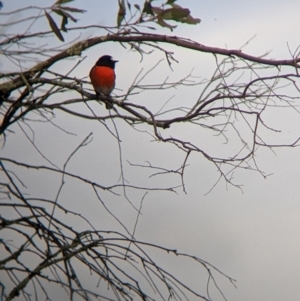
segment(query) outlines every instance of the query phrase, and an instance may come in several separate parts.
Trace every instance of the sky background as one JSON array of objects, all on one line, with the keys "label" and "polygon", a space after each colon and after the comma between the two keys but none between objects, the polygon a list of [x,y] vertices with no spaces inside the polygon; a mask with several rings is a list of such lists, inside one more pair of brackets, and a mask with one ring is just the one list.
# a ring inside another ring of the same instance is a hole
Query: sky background
[{"label": "sky background", "polygon": [[[241,191],[221,181],[211,192],[207,194],[218,178],[218,173],[212,164],[199,155],[192,155],[185,176],[187,194],[154,193],[146,196],[136,232],[136,238],[159,244],[201,257],[238,281],[236,289],[220,278],[221,287],[228,300],[237,301],[270,300],[275,301],[300,299],[300,197],[300,152],[299,148],[277,148],[274,153],[266,149],[258,149],[256,159],[261,169],[271,175],[265,179],[257,173],[243,170],[235,172],[234,180],[243,186]],[[288,47],[294,52],[300,43],[298,28],[300,24],[299,14],[300,2],[295,0],[281,1],[228,1],[224,0],[206,1],[178,1],[178,5],[190,8],[193,16],[201,18],[202,22],[196,26],[179,25],[174,32],[159,28],[156,32],[186,37],[208,46],[232,49],[238,49],[249,40],[255,37],[242,51],[258,56],[270,51],[269,58],[291,59]],[[69,154],[89,133],[93,131],[93,141],[71,159],[69,170],[106,184],[117,181],[120,174],[117,145],[108,133],[95,122],[83,121],[80,125],[74,117],[64,119],[62,114],[57,114],[57,123],[65,129],[78,135],[74,137],[43,124],[36,127],[36,143],[42,152],[56,164],[62,166]],[[140,70],[146,71],[163,57],[156,52],[140,61],[140,56],[123,48],[118,43],[104,43],[84,52],[85,62],[71,75],[81,77],[88,74],[96,59],[103,54],[109,54],[119,61],[116,68],[117,77],[116,94],[121,94],[126,91]],[[123,157],[134,163],[142,163],[149,160],[170,168],[179,167],[185,157],[177,150],[161,143],[150,143],[151,137],[132,131],[128,125],[121,124],[119,128],[123,143]],[[166,77],[176,80],[191,72],[198,78],[208,78],[213,70],[213,58],[206,54],[165,46],[175,52],[178,63],[173,65],[173,71],[169,69],[165,61],[146,79],[146,83],[158,82]],[[68,181],[60,201],[67,206],[72,201],[72,208],[86,215],[101,228],[111,228],[118,227],[103,212],[100,205],[92,200],[91,192]],[[88,0],[75,2],[77,7],[87,9],[87,13],[78,16],[79,24],[114,25],[117,11],[117,1]],[[20,135],[10,135],[2,152],[2,156],[13,157],[29,162],[43,162],[42,158],[34,152],[28,140],[19,131]],[[299,137],[299,116],[289,109],[265,116],[272,125],[285,130],[281,138],[290,142]],[[133,229],[136,213],[124,198],[111,199],[106,195],[107,205],[129,229]],[[153,103],[160,94],[166,99],[172,95],[179,101],[197,96],[197,87],[170,92],[147,94],[140,99],[136,97],[141,104]],[[30,193],[42,193],[45,189],[56,192],[61,179],[41,178],[27,172],[26,177],[33,176],[29,181]],[[202,278],[195,272],[172,262],[164,262],[169,267],[196,286],[200,284]],[[134,182],[147,174],[125,166],[126,178]],[[3,1],[3,12],[19,8],[20,1]],[[101,30],[91,29],[78,38],[82,39],[103,34]],[[20,68],[8,62],[1,62],[0,68],[4,71]],[[173,183],[173,178],[157,177],[150,183]],[[142,195],[129,191],[130,197],[138,207]],[[179,124],[178,133],[184,136],[195,135]],[[53,1],[27,1],[32,5],[51,5]],[[67,68],[74,62],[69,60],[56,68]],[[222,147],[221,152],[229,150],[218,141]],[[208,142],[208,149],[213,145]]]}]

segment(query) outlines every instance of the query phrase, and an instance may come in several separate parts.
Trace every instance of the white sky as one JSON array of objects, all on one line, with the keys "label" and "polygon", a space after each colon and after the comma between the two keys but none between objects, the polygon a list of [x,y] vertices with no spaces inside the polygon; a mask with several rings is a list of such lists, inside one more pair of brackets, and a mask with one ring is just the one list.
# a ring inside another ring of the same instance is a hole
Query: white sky
[{"label": "white sky", "polygon": [[[221,281],[222,288],[229,301],[273,300],[300,300],[299,282],[300,276],[300,181],[300,149],[281,149],[271,152],[260,148],[256,158],[262,170],[271,175],[266,180],[257,173],[246,171],[235,172],[236,183],[243,184],[243,191],[225,185],[222,181],[209,194],[205,195],[219,177],[215,168],[201,156],[191,155],[185,177],[187,195],[180,191],[179,195],[153,193],[146,197],[136,233],[136,238],[165,245],[181,251],[194,254],[208,261],[237,280],[237,289]],[[295,0],[281,1],[228,1],[224,0],[204,1],[177,1],[178,4],[190,8],[193,16],[202,18],[201,24],[195,27],[182,25],[173,32],[161,29],[156,32],[187,37],[209,46],[238,48],[251,38],[257,36],[243,51],[257,56],[272,50],[270,57],[290,59],[287,42],[293,52],[299,44],[300,2]],[[101,181],[119,180],[117,144],[107,151],[107,139],[111,139],[107,133],[97,129],[97,122],[77,124],[74,118],[57,122],[68,130],[79,134],[76,138],[66,136],[58,131],[50,131],[43,125],[38,128],[36,142],[46,155],[58,164],[62,164],[68,155],[90,131],[94,132],[94,141],[71,161],[70,170]],[[126,90],[141,68],[149,68],[162,57],[156,53],[147,57],[141,63],[139,55],[128,52],[115,42],[97,46],[83,54],[87,56],[86,62],[77,72],[78,78],[88,73],[95,60],[104,53],[110,54],[119,61],[116,68],[118,89]],[[150,138],[132,131],[125,125],[119,130],[124,143],[124,156],[134,163],[142,162],[150,158],[168,166],[179,167],[183,159],[183,155],[165,145],[149,143]],[[207,77],[212,73],[209,55],[170,47],[179,61],[172,72],[164,62],[154,75],[149,77],[149,83],[169,76],[173,79],[180,78],[192,70],[196,76]],[[92,0],[86,1],[76,1],[77,7],[88,9],[88,13],[79,16],[78,25],[90,23],[104,25],[111,24],[116,15],[117,1]],[[14,156],[28,160],[39,160],[37,154],[31,153],[25,138],[10,136],[2,155]],[[72,186],[73,195],[78,197],[72,200],[74,208],[86,214],[103,228],[99,218],[101,208],[86,201],[83,207],[81,202],[88,199],[87,192]],[[290,111],[268,117],[275,127],[284,126],[290,139],[299,137],[299,118]],[[137,215],[123,198],[108,203],[119,218],[132,230]],[[4,9],[10,10],[18,7],[21,1],[3,1]],[[127,177],[135,181],[140,177],[139,170],[134,173],[129,167]],[[189,271],[172,263],[170,267],[180,272],[184,277]],[[99,34],[96,30],[91,30],[80,39]],[[140,100],[144,104],[154,100],[149,96]],[[65,153],[58,156],[54,149],[63,149]],[[197,286],[197,276],[188,280]],[[63,201],[66,205],[71,201],[67,194]],[[133,196],[134,201],[139,204],[140,196]],[[187,97],[193,97],[192,90],[187,90]],[[41,1],[27,1],[34,4],[41,5]],[[173,91],[168,96],[180,95]],[[182,135],[191,135],[182,129]],[[109,170],[104,176],[100,170]],[[0,68],[9,68],[4,64]]]}]

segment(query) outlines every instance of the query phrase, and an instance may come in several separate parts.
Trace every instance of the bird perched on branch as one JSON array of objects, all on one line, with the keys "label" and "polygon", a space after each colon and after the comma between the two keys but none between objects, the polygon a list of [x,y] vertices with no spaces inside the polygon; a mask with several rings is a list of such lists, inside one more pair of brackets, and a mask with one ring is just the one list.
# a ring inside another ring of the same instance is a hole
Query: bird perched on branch
[{"label": "bird perched on branch", "polygon": [[108,55],[103,55],[105,56],[100,57],[96,63],[92,68],[89,75],[91,80],[91,82],[97,95],[102,95],[100,94],[107,96],[106,108],[111,110],[112,106],[109,102],[109,96],[110,94],[113,90],[115,86],[115,80],[116,78],[114,69],[115,67],[115,63],[119,61],[117,61],[112,59],[112,57]]}]

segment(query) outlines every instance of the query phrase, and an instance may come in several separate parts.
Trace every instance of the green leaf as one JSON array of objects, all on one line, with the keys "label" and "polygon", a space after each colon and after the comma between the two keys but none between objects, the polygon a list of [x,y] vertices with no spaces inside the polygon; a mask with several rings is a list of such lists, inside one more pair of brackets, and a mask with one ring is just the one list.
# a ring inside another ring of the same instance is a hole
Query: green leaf
[{"label": "green leaf", "polygon": [[178,21],[183,18],[187,17],[190,13],[190,11],[189,9],[181,8],[169,8],[171,9],[167,9],[162,12],[159,17],[166,20],[171,20]]},{"label": "green leaf", "polygon": [[51,9],[52,11],[60,16],[64,16],[63,12],[59,9],[55,9],[57,8],[53,9],[55,8]]},{"label": "green leaf", "polygon": [[163,20],[162,19],[158,19],[156,22],[157,24],[163,27],[169,28],[172,32],[177,26],[175,25],[171,25],[167,23]]},{"label": "green leaf", "polygon": [[65,26],[68,24],[68,18],[64,16],[62,18],[61,26],[61,30],[65,32],[67,32],[67,30]]},{"label": "green leaf", "polygon": [[172,11],[172,15],[174,20],[179,20],[179,19],[187,17],[189,14],[190,16],[190,10],[188,9],[182,8],[178,9],[180,8],[173,8]]},{"label": "green leaf", "polygon": [[190,24],[193,25],[199,24],[201,21],[202,20],[198,18],[194,18],[190,15],[186,17],[184,21],[184,22],[182,21],[180,22]]},{"label": "green leaf", "polygon": [[[172,20],[183,23],[191,24],[193,25],[197,24],[201,22],[201,19],[197,18],[193,18],[190,14],[190,10],[182,7],[176,4],[172,3],[171,5],[172,7],[172,11],[171,9],[172,15]],[[167,15],[162,18],[167,19],[168,19],[169,15]]]},{"label": "green leaf", "polygon": [[72,21],[76,23],[77,21],[77,19],[75,18],[70,14],[66,12],[61,9],[52,9],[52,11],[61,16],[66,18],[70,18]]},{"label": "green leaf", "polygon": [[158,18],[169,20],[172,19],[172,11],[171,13],[172,8],[164,10],[160,8],[155,7],[157,8],[155,8],[155,13],[156,13]]},{"label": "green leaf", "polygon": [[85,10],[71,7],[63,6],[64,7],[60,7],[60,9],[67,11],[68,11],[79,13],[83,13],[87,11]]},{"label": "green leaf", "polygon": [[75,1],[73,0],[58,0],[55,4],[55,5],[59,5],[70,2]]},{"label": "green leaf", "polygon": [[128,1],[126,2],[129,10],[131,11],[131,5]]},{"label": "green leaf", "polygon": [[159,15],[163,13],[164,11],[162,8],[153,6],[152,8],[152,12],[157,15]]},{"label": "green leaf", "polygon": [[178,0],[168,0],[166,3],[166,5],[174,3],[174,2]]},{"label": "green leaf", "polygon": [[143,13],[154,15],[151,4],[150,2],[146,0],[144,4]]},{"label": "green leaf", "polygon": [[55,22],[50,15],[51,14],[48,14],[45,10],[45,15],[52,30],[57,37],[60,41],[64,42],[64,39],[60,31]]},{"label": "green leaf", "polygon": [[119,9],[117,19],[117,25],[119,28],[121,24],[125,17],[126,13],[126,9],[124,0],[119,0]]}]

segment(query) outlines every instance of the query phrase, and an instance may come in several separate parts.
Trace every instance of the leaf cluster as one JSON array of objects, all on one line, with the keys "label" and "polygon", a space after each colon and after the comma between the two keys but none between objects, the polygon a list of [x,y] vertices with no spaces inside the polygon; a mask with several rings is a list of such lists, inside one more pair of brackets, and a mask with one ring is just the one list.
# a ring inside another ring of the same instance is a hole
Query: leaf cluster
[{"label": "leaf cluster", "polygon": [[[135,11],[134,15],[138,15],[135,25],[147,22],[154,22],[160,26],[168,28],[172,31],[178,26],[170,23],[170,21],[192,25],[196,25],[202,21],[198,18],[194,18],[191,14],[190,9],[181,7],[181,6],[174,3],[178,0],[168,0],[160,6],[155,6],[151,4],[156,0],[145,0],[144,4],[142,9],[138,4],[134,4]],[[83,13],[87,11],[85,10],[64,5],[75,0],[58,0],[49,10],[47,13],[46,9],[44,13],[48,21],[50,27],[53,32],[60,41],[64,42],[64,38],[62,32],[67,32],[67,25],[69,21],[75,22],[79,21],[70,13]],[[128,25],[128,20],[126,20],[126,15],[128,10],[130,11],[131,21],[132,19],[132,6],[128,0],[118,0],[119,7],[117,15],[117,26],[118,28],[123,25]],[[52,11],[62,19],[59,27],[51,15]]]},{"label": "leaf cluster", "polygon": [[63,5],[74,0],[59,0],[52,6],[51,11],[55,13],[61,17],[61,22],[60,29],[54,20],[49,13],[45,10],[45,15],[48,21],[50,28],[60,41],[64,42],[64,38],[61,31],[66,32],[67,32],[67,30],[66,26],[70,20],[73,22],[77,22],[76,18],[72,16],[70,12],[75,13],[83,13],[87,11],[85,10],[67,6]]},{"label": "leaf cluster", "polygon": [[[173,25],[165,21],[171,21],[179,23],[183,23],[193,25],[195,25],[201,22],[201,19],[192,17],[190,10],[188,8],[184,8],[177,4],[175,4],[176,0],[168,0],[160,6],[153,6],[152,4],[155,0],[145,0],[144,4],[143,9],[137,4],[133,5],[140,13],[138,21],[140,23],[151,21],[163,27],[169,28],[171,31],[177,27],[177,25]],[[125,0],[119,0],[119,8],[117,20],[117,25],[119,28],[124,20],[125,22],[126,10]],[[131,5],[127,0],[127,6],[130,11],[131,9]]]}]

